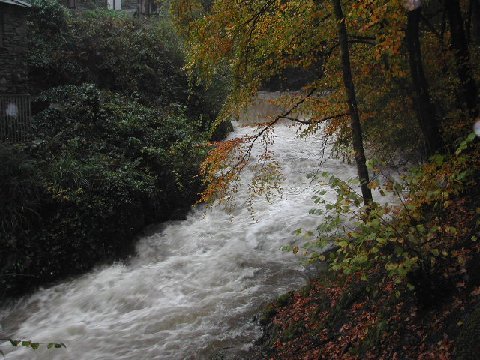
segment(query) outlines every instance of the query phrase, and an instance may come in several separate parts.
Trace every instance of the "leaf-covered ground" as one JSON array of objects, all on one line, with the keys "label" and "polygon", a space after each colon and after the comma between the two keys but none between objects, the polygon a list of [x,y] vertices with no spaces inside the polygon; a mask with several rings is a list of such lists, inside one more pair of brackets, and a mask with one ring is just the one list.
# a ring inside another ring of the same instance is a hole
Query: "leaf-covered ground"
[{"label": "leaf-covered ground", "polygon": [[468,359],[475,359],[474,355],[478,354],[471,346],[478,346],[476,342],[479,326],[475,309],[480,302],[480,287],[456,290],[452,295],[430,308],[420,308],[412,296],[406,295],[397,298],[394,283],[382,283],[374,288],[369,288],[354,276],[328,283],[323,279],[313,280],[307,289],[293,294],[286,305],[274,304],[270,306],[269,312],[272,316],[267,322],[265,335],[262,340],[264,358],[275,359],[451,359],[455,358]]},{"label": "leaf-covered ground", "polygon": [[[267,306],[261,319],[265,334],[260,341],[262,358],[275,359],[478,359],[480,352],[480,246],[475,242],[459,238],[454,255],[440,259],[441,266],[435,266],[436,271],[426,276],[419,272],[408,275],[410,282],[416,284],[413,289],[386,276],[385,266],[380,263],[366,274],[343,275],[336,273],[324,273],[314,280],[303,290],[289,293]],[[478,206],[477,191],[472,191],[455,200],[452,210],[442,216],[445,225],[478,230]]]}]

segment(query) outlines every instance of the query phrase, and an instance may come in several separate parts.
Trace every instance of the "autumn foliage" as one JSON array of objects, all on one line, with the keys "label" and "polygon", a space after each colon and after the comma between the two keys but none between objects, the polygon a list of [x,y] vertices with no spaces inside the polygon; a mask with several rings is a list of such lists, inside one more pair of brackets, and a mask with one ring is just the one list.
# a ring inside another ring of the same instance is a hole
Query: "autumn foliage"
[{"label": "autumn foliage", "polygon": [[[266,357],[291,359],[377,359],[439,359],[460,356],[455,342],[462,332],[463,324],[478,304],[479,216],[480,151],[477,134],[471,132],[479,113],[478,91],[480,40],[480,5],[477,0],[420,1],[390,0],[343,1],[295,0],[228,1],[220,0],[206,2],[184,0],[174,3],[178,24],[188,45],[190,73],[209,81],[222,65],[231,70],[232,88],[219,120],[238,117],[272,79],[284,76],[291,69],[314,69],[317,73],[299,91],[287,91],[271,102],[286,111],[257,126],[260,135],[281,120],[303,125],[302,135],[322,131],[335,142],[334,152],[357,163],[359,181],[352,183],[327,174],[321,179],[312,214],[320,214],[318,227],[299,233],[315,235],[305,248],[297,244],[290,247],[295,253],[305,254],[313,262],[327,262],[331,278],[313,281],[308,289],[270,307],[264,323],[267,329],[264,345]],[[249,159],[250,143],[263,140],[261,136],[251,136],[216,145],[203,165],[207,185],[203,200],[227,194],[238,174]],[[391,176],[391,171],[400,162],[408,169],[400,176]],[[324,194],[334,191],[337,200],[328,203]],[[361,186],[363,198],[357,194]]]},{"label": "autumn foliage", "polygon": [[306,289],[291,295],[289,302],[277,302],[268,306],[264,321],[266,331],[262,343],[265,356],[274,359],[475,359],[475,338],[480,328],[476,315],[480,302],[480,281],[479,272],[480,246],[478,239],[480,225],[479,178],[480,168],[479,143],[471,135],[450,158],[438,156],[415,170],[405,180],[408,187],[401,187],[392,181],[385,183],[383,191],[377,182],[370,185],[382,193],[387,190],[401,192],[403,197],[397,206],[383,205],[380,217],[375,207],[368,213],[356,214],[363,219],[352,225],[352,208],[361,201],[344,195],[351,190],[348,184],[337,179],[331,180],[331,185],[338,190],[338,201],[328,207],[332,213],[350,214],[350,218],[326,217],[326,222],[318,226],[319,239],[328,234],[329,241],[338,247],[329,254],[312,254],[312,247],[308,246],[313,261],[325,260],[333,271],[312,281]]}]

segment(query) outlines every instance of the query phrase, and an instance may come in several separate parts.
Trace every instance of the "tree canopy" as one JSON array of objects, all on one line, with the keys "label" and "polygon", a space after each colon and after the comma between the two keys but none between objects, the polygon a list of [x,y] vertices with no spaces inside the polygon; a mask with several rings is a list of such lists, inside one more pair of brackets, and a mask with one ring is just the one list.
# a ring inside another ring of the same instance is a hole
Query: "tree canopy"
[{"label": "tree canopy", "polygon": [[[196,0],[179,0],[172,3],[172,10],[181,33],[186,40],[189,60],[186,67],[193,76],[198,75],[208,82],[222,66],[228,66],[232,73],[233,85],[220,119],[225,119],[242,112],[255,97],[258,91],[274,77],[282,77],[291,68],[316,69],[315,75],[300,91],[286,93],[278,100],[287,109],[295,108],[296,117],[287,111],[270,120],[268,127],[284,118],[308,125],[308,131],[315,131],[320,123],[326,123],[326,134],[336,134],[337,144],[350,144],[355,137],[351,134],[349,117],[353,116],[351,89],[358,104],[358,119],[364,129],[362,139],[373,156],[386,158],[399,147],[406,158],[413,154],[423,153],[427,155],[446,151],[460,137],[468,133],[478,110],[474,69],[470,65],[469,43],[475,41],[474,36],[465,37],[473,31],[474,21],[465,22],[462,8],[468,8],[468,2],[450,1],[445,2],[392,0],[352,1],[286,0],[235,1],[217,0],[208,3]],[[349,56],[352,89],[342,82],[345,74],[345,55]],[[349,156],[354,157],[359,153],[358,140],[356,147],[346,146]],[[349,46],[343,46],[338,24],[345,24],[344,40]],[[214,156],[209,159],[213,161],[229,158]],[[451,122],[452,113],[462,113]],[[220,187],[229,181],[216,183],[213,187]],[[229,151],[245,142],[239,141]],[[219,167],[214,165],[210,168],[217,171]]]}]

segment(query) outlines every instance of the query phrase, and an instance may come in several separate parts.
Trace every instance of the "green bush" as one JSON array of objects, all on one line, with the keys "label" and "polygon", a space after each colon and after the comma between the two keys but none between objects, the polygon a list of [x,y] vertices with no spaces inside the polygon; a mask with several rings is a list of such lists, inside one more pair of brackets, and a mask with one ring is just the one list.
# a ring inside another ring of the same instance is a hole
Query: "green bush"
[{"label": "green bush", "polygon": [[200,189],[200,182],[197,176],[199,164],[205,155],[202,134],[178,107],[161,111],[148,107],[110,92],[98,90],[94,85],[56,87],[42,95],[42,101],[51,105],[35,116],[31,142],[23,152],[10,148],[0,147],[0,157],[2,173],[2,212],[1,245],[4,250],[0,256],[1,267],[0,282],[6,294],[14,293],[21,288],[80,272],[103,260],[113,259],[131,250],[133,236],[148,223],[169,219],[176,216],[194,202]]},{"label": "green bush", "polygon": [[183,69],[184,57],[181,43],[167,17],[157,18],[141,21],[113,11],[97,10],[73,14],[54,0],[33,0],[28,20],[30,53],[28,57],[34,117],[29,142],[19,147],[1,145],[0,150],[0,247],[0,295],[10,295],[25,291],[36,285],[88,270],[97,263],[118,258],[132,251],[134,235],[147,224],[181,216],[197,198],[201,185],[198,168],[206,153],[204,144],[207,137],[222,137],[228,128],[212,131],[213,120],[223,101],[227,76],[222,75],[221,86],[213,86],[209,91],[190,83]]},{"label": "green bush", "polygon": [[[323,216],[322,223],[317,227],[318,239],[306,245],[312,261],[326,261],[332,270],[347,274],[360,273],[364,281],[372,270],[381,268],[397,284],[415,291],[420,304],[428,306],[455,288],[456,284],[462,282],[468,266],[477,251],[478,229],[480,225],[478,221],[478,195],[479,147],[474,134],[470,134],[461,144],[454,155],[434,155],[430,161],[404,175],[400,182],[386,176],[383,185],[377,180],[370,181],[369,187],[384,201],[364,206],[362,197],[355,191],[356,184],[352,184],[327,173],[323,174],[327,181],[314,199],[318,206],[310,212]],[[328,192],[327,187],[332,188],[336,195],[333,202],[324,196]],[[325,252],[327,246],[333,246],[333,251]],[[381,169],[372,169],[378,174]],[[394,200],[390,204],[387,199]]]},{"label": "green bush", "polygon": [[[37,170],[36,162],[25,154],[20,148],[0,143],[0,245],[1,249],[0,254],[0,298],[9,291],[12,283],[26,279],[31,280],[32,274],[28,274],[23,271],[33,260],[27,244],[29,237],[33,235],[38,225],[40,206],[44,193],[42,183]],[[18,260],[22,256],[23,264]]]}]

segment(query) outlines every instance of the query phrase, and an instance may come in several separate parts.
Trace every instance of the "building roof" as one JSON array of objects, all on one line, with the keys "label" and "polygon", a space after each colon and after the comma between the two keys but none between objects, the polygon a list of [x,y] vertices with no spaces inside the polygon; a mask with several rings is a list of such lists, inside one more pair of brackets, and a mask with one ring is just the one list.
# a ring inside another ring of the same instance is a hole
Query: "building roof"
[{"label": "building roof", "polygon": [[0,0],[0,4],[5,4],[17,6],[24,7],[31,7],[31,4],[25,1],[17,0]]}]

